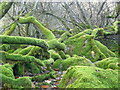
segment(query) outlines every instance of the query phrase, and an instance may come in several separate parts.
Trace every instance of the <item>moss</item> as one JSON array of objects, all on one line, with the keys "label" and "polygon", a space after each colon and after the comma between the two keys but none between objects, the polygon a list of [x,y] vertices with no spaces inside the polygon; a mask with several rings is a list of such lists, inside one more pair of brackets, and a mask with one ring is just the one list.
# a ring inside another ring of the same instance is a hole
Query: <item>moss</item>
[{"label": "moss", "polygon": [[16,27],[17,23],[13,23],[10,28],[3,33],[3,35],[9,35],[13,32]]},{"label": "moss", "polygon": [[67,68],[70,68],[68,67],[77,65],[84,66],[93,66],[93,63],[89,60],[83,57],[77,56],[73,56],[75,57],[70,57],[66,59],[62,60],[59,60],[55,61],[52,67],[55,69],[61,68],[59,69],[63,70],[67,70]]},{"label": "moss", "polygon": [[18,54],[25,55],[27,55],[30,51],[31,49],[35,47],[36,46],[30,46],[25,48],[21,50],[20,50]]},{"label": "moss", "polygon": [[68,32],[65,32],[65,34],[64,32],[58,40],[60,42],[62,42],[66,39],[72,35]]},{"label": "moss", "polygon": [[[68,41],[65,41],[65,44],[68,45],[69,48],[69,45],[72,46],[70,47],[71,50],[68,49],[67,51],[67,53],[69,53],[70,54],[72,52],[72,54],[81,55],[81,53],[80,52],[82,52],[82,48],[83,48],[83,50],[87,47],[83,47],[86,46],[86,43],[89,43],[90,39],[94,37],[90,35],[84,35],[80,37],[75,39],[68,39]],[[71,51],[71,52],[68,52],[68,51]],[[91,46],[91,45],[88,45]],[[89,51],[89,48],[88,48]],[[71,50],[72,50],[72,51]]]},{"label": "moss", "polygon": [[112,27],[113,27],[116,33],[118,32],[118,23],[120,23],[120,21],[116,21],[114,22]]},{"label": "moss", "polygon": [[25,72],[24,71],[25,68],[23,63],[18,63],[14,65],[13,69],[14,75],[24,75]]},{"label": "moss", "polygon": [[99,36],[103,36],[105,34],[103,33],[104,29],[102,28],[95,28],[92,32],[91,36],[92,35],[95,37]]},{"label": "moss", "polygon": [[39,66],[34,63],[25,63],[25,71],[28,72],[32,73],[33,74],[37,74],[41,72],[41,68],[39,67],[37,67]]},{"label": "moss", "polygon": [[37,75],[39,76],[34,76],[32,77],[32,81],[36,81],[41,82],[50,78],[55,78],[54,73],[55,72],[51,72],[47,74]]},{"label": "moss", "polygon": [[[4,75],[13,79],[15,78],[13,74],[12,68],[10,66],[6,65],[2,65],[1,67],[0,65],[0,72],[1,70],[0,74],[1,73]],[[7,68],[8,67],[10,68]]]},{"label": "moss", "polygon": [[43,60],[43,62],[45,65],[49,65],[53,63],[54,63],[54,59],[52,58],[51,58],[47,60]]},{"label": "moss", "polygon": [[34,16],[30,16],[28,17],[24,18],[26,17],[19,17],[19,21],[18,19],[19,23],[23,24],[32,23],[35,19],[35,17]]},{"label": "moss", "polygon": [[17,79],[13,79],[10,77],[8,77],[2,74],[0,74],[0,77],[2,77],[2,83],[4,84],[8,84],[6,85],[10,87],[7,88],[15,88],[13,89],[20,88],[31,88],[32,87],[32,83],[30,79],[27,77],[22,77]]},{"label": "moss", "polygon": [[66,46],[65,45],[64,43],[60,43],[58,40],[55,39],[47,41],[48,45],[49,45],[49,49],[53,49],[57,48],[59,50],[64,50]]},{"label": "moss", "polygon": [[62,51],[58,51],[58,52],[62,59],[66,59],[66,54],[61,50]]},{"label": "moss", "polygon": [[96,66],[104,69],[109,69],[107,68],[114,69],[119,69],[120,67],[118,66],[119,64],[118,65],[119,58],[113,57],[108,57],[110,58],[106,58],[102,60],[95,63]]},{"label": "moss", "polygon": [[54,60],[61,59],[62,59],[60,55],[56,52],[56,51],[52,50],[47,51],[50,53],[52,59],[53,58]]},{"label": "moss", "polygon": [[10,50],[10,45],[8,44],[3,44],[1,45],[0,46],[0,50],[6,51]]},{"label": "moss", "polygon": [[34,62],[39,65],[44,66],[44,63],[40,60],[32,56],[28,56],[17,54],[9,54],[5,52],[1,52],[0,53],[2,53],[4,58],[5,58],[6,62],[7,60],[11,61],[10,60],[14,62],[14,61],[18,62],[16,61],[23,62]]},{"label": "moss", "polygon": [[4,15],[8,12],[11,7],[13,3],[14,2],[4,2],[0,3],[0,20],[3,16],[4,18]]},{"label": "moss", "polygon": [[91,29],[88,29],[84,30],[84,31],[77,34],[69,38],[69,40],[78,38],[83,35],[90,34],[91,34],[92,30]]},{"label": "moss", "polygon": [[71,40],[70,38],[64,42],[67,46],[68,48],[67,50],[66,48],[66,53],[68,53],[70,55],[76,54],[77,55],[85,57],[89,59],[93,62],[104,59],[104,58],[111,57],[116,57],[116,55],[110,50],[108,48],[98,41],[94,39],[94,35],[96,35],[97,31],[96,33],[96,29],[95,32],[91,35],[86,35],[88,34],[83,35],[78,38],[75,39],[71,37]]},{"label": "moss", "polygon": [[42,49],[47,49],[48,47],[48,45],[44,40],[40,39],[32,38],[28,37],[14,36],[0,35],[0,39],[2,39],[2,43],[5,44],[23,44],[34,45],[44,48]]},{"label": "moss", "polygon": [[[113,57],[116,57],[115,53],[114,53],[101,43],[99,41],[95,41],[96,43],[96,44],[101,51],[103,53],[105,53],[103,54],[107,57],[111,57],[109,56]],[[106,54],[106,52],[107,52],[107,53]]]},{"label": "moss", "polygon": [[22,49],[23,48],[19,48],[12,53],[14,54],[18,54]]},{"label": "moss", "polygon": [[35,17],[31,16],[27,17],[20,17],[19,19],[19,23],[24,24],[29,23],[33,23],[34,24],[43,32],[47,39],[52,40],[50,39],[55,39],[55,37],[53,33],[48,29],[41,24],[40,22],[35,19]]},{"label": "moss", "polygon": [[53,33],[48,29],[41,24],[41,23],[36,20],[35,20],[31,23],[33,23],[37,26],[39,27],[39,28],[44,34],[48,40],[56,39],[55,38],[55,37]]},{"label": "moss", "polygon": [[109,69],[105,70],[100,68],[87,66],[74,66],[70,67],[64,75],[61,81],[60,82],[59,88],[118,88],[118,71]]}]

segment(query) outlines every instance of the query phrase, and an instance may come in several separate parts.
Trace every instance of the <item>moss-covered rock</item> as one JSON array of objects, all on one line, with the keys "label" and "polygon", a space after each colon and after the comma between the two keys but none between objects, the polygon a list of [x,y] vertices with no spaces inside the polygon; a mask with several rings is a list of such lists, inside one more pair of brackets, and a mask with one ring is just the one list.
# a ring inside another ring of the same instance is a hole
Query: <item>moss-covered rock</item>
[{"label": "moss-covered rock", "polygon": [[119,62],[119,58],[111,57],[104,59],[95,63],[96,66],[104,69],[109,69],[107,68],[114,69],[119,69],[120,67]]},{"label": "moss-covered rock", "polygon": [[13,79],[15,78],[13,72],[13,71],[10,65],[6,64],[8,65],[0,65],[0,73],[4,75]]},{"label": "moss-covered rock", "polygon": [[64,75],[61,81],[60,82],[59,88],[118,88],[118,72],[117,70],[107,69],[105,70],[100,68],[88,66],[73,66],[71,67],[70,67]]},{"label": "moss-covered rock", "polygon": [[82,66],[93,66],[94,64],[89,60],[83,57],[77,56],[73,56],[75,57],[70,57],[66,59],[62,60],[57,60],[54,62],[52,67],[55,69],[59,69],[60,68],[62,70],[66,70],[71,66],[79,65]]},{"label": "moss-covered rock", "polygon": [[16,79],[15,79],[12,68],[13,66],[9,64],[3,64],[5,65],[1,65],[0,68],[0,75],[3,87],[14,88],[31,88],[32,87],[32,83],[30,79],[28,78],[30,77],[23,77]]},{"label": "moss-covered rock", "polygon": [[0,73],[0,77],[2,77],[2,79],[3,87],[14,88],[14,89],[23,88],[32,88],[32,83],[30,79],[28,78],[30,77],[22,77],[17,79],[13,79],[10,77],[5,76],[7,75],[1,74]]}]

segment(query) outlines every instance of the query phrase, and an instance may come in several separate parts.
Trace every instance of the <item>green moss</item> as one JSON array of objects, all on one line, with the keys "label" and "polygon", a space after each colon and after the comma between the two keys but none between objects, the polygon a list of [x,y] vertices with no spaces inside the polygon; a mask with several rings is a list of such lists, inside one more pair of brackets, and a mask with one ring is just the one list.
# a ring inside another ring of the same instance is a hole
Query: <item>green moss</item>
[{"label": "green moss", "polygon": [[13,23],[9,29],[2,34],[5,35],[9,35],[13,32],[16,27],[17,23]]},{"label": "green moss", "polygon": [[18,54],[22,49],[23,48],[19,48],[12,53],[14,54]]},{"label": "green moss", "polygon": [[55,78],[54,73],[55,72],[51,72],[47,74],[37,75],[39,76],[34,76],[32,77],[32,81],[36,81],[41,82],[50,78]]},{"label": "green moss", "polygon": [[33,74],[37,74],[41,72],[41,68],[37,65],[34,63],[25,63],[25,71],[28,72],[32,73]]},{"label": "green moss", "polygon": [[69,40],[78,38],[83,35],[90,34],[91,34],[92,30],[91,29],[88,29],[84,30],[84,31],[77,34],[69,38]]},{"label": "green moss", "polygon": [[[106,57],[116,57],[115,53],[114,53],[110,50],[104,45],[98,41],[95,41],[95,42],[97,46]],[[107,52],[107,53],[106,54],[106,52]]]},{"label": "green moss", "polygon": [[[83,35],[78,38],[72,39],[72,37],[65,41],[64,43],[67,45],[68,49],[66,49],[66,53],[68,53],[70,55],[76,54],[77,55],[85,57],[89,59],[93,62],[104,59],[104,58],[111,57],[116,57],[116,55],[110,50],[108,48],[98,41],[93,38],[95,37],[97,32],[95,32],[99,29],[95,29],[95,31],[93,31],[92,35],[86,35],[88,34]],[[81,33],[83,33],[82,31]]]},{"label": "green moss", "polygon": [[45,65],[49,65],[53,63],[54,63],[54,59],[52,58],[51,58],[47,60],[43,60],[43,62]]},{"label": "green moss", "polygon": [[23,63],[18,63],[14,65],[13,69],[14,75],[24,75],[25,71],[24,73],[24,68],[25,68]]},{"label": "green moss", "polygon": [[61,59],[62,59],[60,55],[56,52],[56,51],[52,50],[47,51],[50,53],[52,59],[53,58],[54,60]]},{"label": "green moss", "polygon": [[8,77],[2,74],[0,74],[0,77],[2,77],[2,82],[3,84],[7,84],[8,88],[15,88],[13,89],[22,88],[31,88],[32,87],[32,83],[30,79],[27,77],[22,77],[17,79],[13,79],[10,77]]},{"label": "green moss", "polygon": [[119,58],[114,57],[110,57],[105,59],[104,59],[95,63],[96,66],[104,69],[109,69],[107,68],[114,69],[119,69],[120,67],[118,65]]},{"label": "green moss", "polygon": [[33,23],[37,26],[39,27],[39,28],[44,34],[48,40],[56,39],[55,38],[55,37],[53,33],[48,29],[41,24],[41,23],[36,20],[35,20],[31,23]]},{"label": "green moss", "polygon": [[89,60],[83,57],[77,56],[73,56],[75,57],[70,57],[64,60],[59,60],[55,61],[52,67],[55,69],[61,68],[59,69],[63,70],[67,70],[67,68],[70,68],[68,67],[77,65],[84,66],[93,66],[92,62]]},{"label": "green moss", "polygon": [[19,17],[19,23],[23,24],[32,23],[35,19],[35,17],[31,16],[27,17],[26,18],[24,17]]},{"label": "green moss", "polygon": [[0,68],[1,73],[0,71],[0,73],[4,75],[13,79],[15,78],[13,74],[12,68],[10,66],[6,65],[1,65]]},{"label": "green moss", "polygon": [[44,40],[40,39],[32,38],[28,37],[14,36],[0,35],[0,39],[2,39],[2,43],[5,44],[23,44],[34,45],[44,48],[42,49],[47,49],[48,47],[48,45]]},{"label": "green moss", "polygon": [[8,44],[3,44],[1,45],[0,46],[0,50],[6,51],[10,50],[10,45]]},{"label": "green moss", "polygon": [[120,21],[116,21],[114,22],[112,27],[113,27],[116,33],[118,32],[118,23],[120,23]]},{"label": "green moss", "polygon": [[66,46],[65,45],[64,43],[60,43],[58,40],[55,39],[47,41],[48,45],[49,45],[49,49],[53,49],[57,48],[59,50],[64,50]]},{"label": "green moss", "polygon": [[39,65],[44,66],[44,63],[40,60],[32,56],[28,56],[17,54],[9,54],[5,52],[1,52],[0,53],[2,53],[3,56],[6,61],[8,60],[9,62],[10,60],[14,62],[14,61],[18,62],[16,61],[23,62],[34,62]]},{"label": "green moss", "polygon": [[58,51],[58,52],[62,59],[66,59],[66,54],[61,50],[62,51]]},{"label": "green moss", "polygon": [[27,47],[21,50],[20,50],[18,54],[25,55],[29,53],[31,49],[35,47],[36,46],[29,46],[31,47]]},{"label": "green moss", "polygon": [[60,82],[59,88],[118,88],[118,71],[109,69],[105,70],[100,68],[87,66],[74,66],[70,67],[64,75],[61,81]]},{"label": "green moss", "polygon": [[13,3],[14,2],[6,2],[4,1],[0,3],[0,20],[3,16],[4,18],[4,15],[8,12],[11,7]]},{"label": "green moss", "polygon": [[28,23],[32,23],[36,25],[43,33],[46,37],[47,39],[52,40],[50,39],[55,39],[55,37],[53,33],[48,29],[41,24],[42,23],[38,21],[34,18],[36,17],[30,16],[28,17],[20,17],[19,19],[19,23],[24,24]]},{"label": "green moss", "polygon": [[68,32],[65,32],[65,34],[64,32],[58,40],[60,42],[62,42],[66,39],[72,35]]}]

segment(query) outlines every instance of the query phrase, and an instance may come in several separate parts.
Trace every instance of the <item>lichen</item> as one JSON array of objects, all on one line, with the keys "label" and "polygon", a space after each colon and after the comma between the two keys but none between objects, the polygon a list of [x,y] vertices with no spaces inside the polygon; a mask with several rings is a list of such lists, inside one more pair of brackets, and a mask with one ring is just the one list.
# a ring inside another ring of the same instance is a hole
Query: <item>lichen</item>
[{"label": "lichen", "polygon": [[118,88],[118,72],[117,70],[107,69],[105,70],[100,68],[88,66],[73,66],[71,67],[70,67],[64,75],[61,81],[60,82],[59,88]]}]

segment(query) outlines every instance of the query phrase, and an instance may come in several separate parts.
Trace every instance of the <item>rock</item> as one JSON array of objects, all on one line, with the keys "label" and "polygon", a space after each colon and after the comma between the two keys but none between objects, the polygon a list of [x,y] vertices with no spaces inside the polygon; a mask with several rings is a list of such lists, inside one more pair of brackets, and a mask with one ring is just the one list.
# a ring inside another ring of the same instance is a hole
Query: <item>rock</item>
[{"label": "rock", "polygon": [[118,70],[106,69],[106,70],[101,68],[89,66],[74,66],[70,67],[64,75],[61,81],[60,82],[59,88],[118,88]]}]

